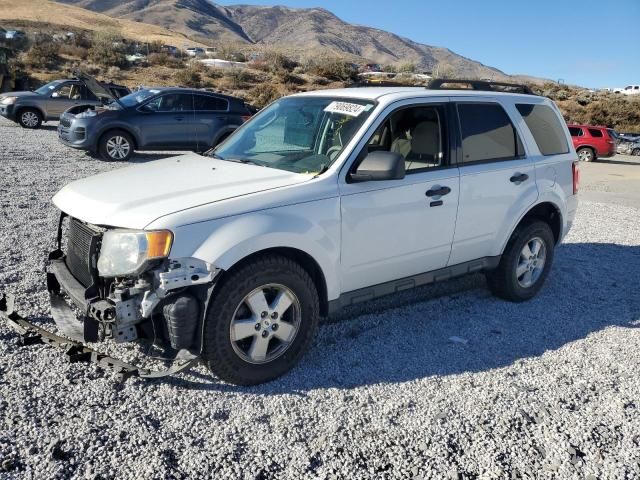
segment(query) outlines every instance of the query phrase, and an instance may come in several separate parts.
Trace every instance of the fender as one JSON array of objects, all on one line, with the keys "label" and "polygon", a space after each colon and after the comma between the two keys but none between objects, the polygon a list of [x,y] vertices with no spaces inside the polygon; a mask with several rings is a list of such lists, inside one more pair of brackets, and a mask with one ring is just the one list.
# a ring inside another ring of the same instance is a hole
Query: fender
[{"label": "fender", "polygon": [[42,115],[43,121],[53,120],[57,120],[57,117],[51,117],[47,115],[42,108],[42,107],[31,102],[26,102],[23,104],[16,105],[15,110],[15,121],[17,122],[19,118],[19,113],[24,109],[30,109],[37,110]]},{"label": "fender", "polygon": [[512,223],[506,231],[508,234],[504,236],[500,245],[500,249],[495,255],[499,255],[503,254],[507,244],[520,222],[536,207],[544,203],[549,203],[555,207],[561,218],[562,231],[559,238],[558,243],[561,241],[563,234],[566,230],[565,222],[567,217],[565,208],[560,205],[564,205],[562,198],[555,190],[549,190],[549,191],[541,193],[535,204],[531,205],[528,209],[519,216],[516,221]]},{"label": "fender", "polygon": [[321,269],[327,286],[328,301],[339,297],[340,291],[339,263],[340,259],[340,214],[338,197],[323,200],[271,209],[178,227],[174,229],[174,245],[171,252],[171,257],[194,257],[205,261],[220,269],[227,270],[248,256],[258,252],[273,248],[289,248],[304,252],[312,257]]}]

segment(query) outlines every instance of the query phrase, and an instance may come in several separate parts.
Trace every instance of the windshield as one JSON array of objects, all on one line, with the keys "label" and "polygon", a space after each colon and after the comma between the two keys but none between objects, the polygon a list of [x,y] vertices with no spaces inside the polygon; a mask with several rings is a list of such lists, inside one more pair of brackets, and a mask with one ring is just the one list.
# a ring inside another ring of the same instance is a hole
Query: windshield
[{"label": "windshield", "polygon": [[60,80],[56,80],[48,83],[35,90],[35,93],[37,93],[41,95],[47,95],[51,93],[61,82]]},{"label": "windshield", "polygon": [[341,99],[317,97],[289,97],[280,99],[258,114],[227,141],[208,154],[224,160],[246,162],[298,173],[320,173],[327,169],[340,154],[374,109],[375,104],[370,101],[355,99]]},{"label": "windshield", "polygon": [[157,89],[144,89],[124,96],[119,98],[119,102],[126,107],[132,107],[137,105],[143,102],[149,98],[161,92]]}]

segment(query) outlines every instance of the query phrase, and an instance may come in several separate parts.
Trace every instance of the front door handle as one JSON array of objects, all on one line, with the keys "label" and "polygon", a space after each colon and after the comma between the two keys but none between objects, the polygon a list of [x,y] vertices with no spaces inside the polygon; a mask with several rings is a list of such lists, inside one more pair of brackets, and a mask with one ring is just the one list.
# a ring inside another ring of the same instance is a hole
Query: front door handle
[{"label": "front door handle", "polygon": [[521,183],[527,180],[530,177],[526,174],[522,173],[516,173],[518,174],[514,174],[510,179],[511,182],[516,183]]},{"label": "front door handle", "polygon": [[447,195],[451,192],[450,188],[446,186],[442,186],[440,187],[431,189],[426,192],[426,196],[430,197]]},{"label": "front door handle", "polygon": [[175,120],[179,121],[183,121],[184,119],[184,117],[182,116],[178,116],[174,117],[175,119]]}]

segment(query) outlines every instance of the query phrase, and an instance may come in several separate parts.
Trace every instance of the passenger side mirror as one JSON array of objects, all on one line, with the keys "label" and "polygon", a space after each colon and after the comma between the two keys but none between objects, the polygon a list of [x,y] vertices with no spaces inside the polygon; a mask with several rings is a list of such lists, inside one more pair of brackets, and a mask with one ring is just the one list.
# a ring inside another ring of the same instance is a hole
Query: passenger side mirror
[{"label": "passenger side mirror", "polygon": [[350,175],[351,182],[381,181],[388,180],[399,180],[405,178],[405,161],[403,156],[399,153],[386,151],[374,151],[367,154],[354,173]]}]

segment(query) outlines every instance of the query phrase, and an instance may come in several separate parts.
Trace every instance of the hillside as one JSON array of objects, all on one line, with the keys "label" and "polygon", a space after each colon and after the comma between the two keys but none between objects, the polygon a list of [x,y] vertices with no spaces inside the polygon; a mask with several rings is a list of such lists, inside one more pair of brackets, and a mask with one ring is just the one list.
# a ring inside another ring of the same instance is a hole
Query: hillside
[{"label": "hillside", "polygon": [[[144,42],[158,41],[165,43],[180,45],[187,41],[184,35],[166,29],[156,25],[140,23],[126,19],[116,18],[74,6],[64,5],[46,0],[19,0],[21,1],[0,0],[0,22],[5,25],[26,26],[48,26],[78,30],[94,31],[112,29],[120,31],[124,37]],[[111,1],[106,3],[114,4],[119,2]]]},{"label": "hillside", "polygon": [[293,45],[301,51],[309,52],[330,50],[336,53],[368,59],[382,64],[413,63],[420,69],[433,70],[445,68],[458,76],[503,79],[508,78],[503,72],[456,54],[448,49],[421,44],[386,31],[347,23],[325,9],[319,8],[301,9],[278,6],[270,7],[239,5],[224,7],[206,0],[58,0],[65,3],[72,4],[118,18],[162,26],[207,43],[226,41],[289,48]]}]

